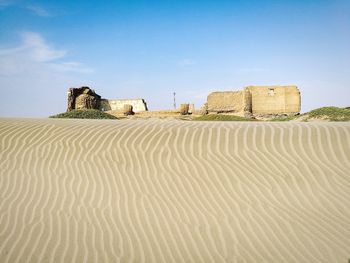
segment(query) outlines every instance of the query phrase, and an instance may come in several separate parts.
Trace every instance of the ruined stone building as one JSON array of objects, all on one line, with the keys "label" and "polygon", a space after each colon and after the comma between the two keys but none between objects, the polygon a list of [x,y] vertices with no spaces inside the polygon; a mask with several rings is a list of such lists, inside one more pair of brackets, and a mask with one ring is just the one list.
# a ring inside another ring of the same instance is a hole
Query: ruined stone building
[{"label": "ruined stone building", "polygon": [[114,110],[123,110],[125,105],[131,105],[134,112],[138,112],[147,111],[147,105],[144,99],[118,99],[112,100],[106,99],[102,99],[100,95],[96,94],[94,90],[93,90],[88,87],[82,87],[78,88],[69,88],[67,94],[67,112],[76,109],[98,109],[103,111]]},{"label": "ruined stone building", "polygon": [[296,86],[249,86],[242,89],[244,90],[238,91],[214,92],[209,94],[207,100],[208,113],[236,113],[240,115],[252,114],[255,115],[283,114],[292,115],[300,113],[301,101],[300,92]]},{"label": "ruined stone building", "polygon": [[123,110],[125,104],[126,105],[131,105],[134,112],[139,112],[146,111],[148,110],[147,105],[144,99],[111,99],[113,100],[106,99],[102,99],[101,104],[101,110],[107,111],[108,110]]},{"label": "ruined stone building", "polygon": [[97,94],[93,90],[88,87],[82,87],[78,88],[69,88],[67,92],[67,111],[70,111],[76,109],[99,109],[100,107],[101,98],[102,97]]}]

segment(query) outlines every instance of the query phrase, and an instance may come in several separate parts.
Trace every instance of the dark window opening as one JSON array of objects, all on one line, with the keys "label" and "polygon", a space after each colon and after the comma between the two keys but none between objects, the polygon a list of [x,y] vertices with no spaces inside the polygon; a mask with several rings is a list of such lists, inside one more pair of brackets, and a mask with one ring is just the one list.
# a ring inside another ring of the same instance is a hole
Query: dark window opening
[{"label": "dark window opening", "polygon": [[273,88],[269,88],[268,94],[272,96],[275,95],[275,89]]}]

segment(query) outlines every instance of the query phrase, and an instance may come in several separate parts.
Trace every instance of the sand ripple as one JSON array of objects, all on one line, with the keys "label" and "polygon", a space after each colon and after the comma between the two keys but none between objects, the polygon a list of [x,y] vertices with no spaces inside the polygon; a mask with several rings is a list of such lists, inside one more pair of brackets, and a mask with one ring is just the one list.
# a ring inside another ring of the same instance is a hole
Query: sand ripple
[{"label": "sand ripple", "polygon": [[347,262],[350,256],[350,123],[245,123],[189,122],[162,120],[127,120],[117,121],[0,119],[0,262],[8,263],[25,262],[286,262]]}]

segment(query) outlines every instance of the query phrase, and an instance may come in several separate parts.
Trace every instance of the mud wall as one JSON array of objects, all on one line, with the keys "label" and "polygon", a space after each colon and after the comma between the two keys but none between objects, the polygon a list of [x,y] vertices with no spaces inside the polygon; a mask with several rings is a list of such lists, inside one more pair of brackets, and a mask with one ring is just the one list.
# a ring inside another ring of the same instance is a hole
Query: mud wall
[{"label": "mud wall", "polygon": [[243,112],[247,108],[246,93],[245,91],[228,91],[224,92],[214,92],[209,94],[207,98],[208,110],[208,112]]},{"label": "mud wall", "polygon": [[133,111],[136,112],[148,111],[146,102],[142,99],[117,99],[115,100],[103,100],[103,102],[102,104],[105,109],[103,110],[122,110],[124,109],[124,105],[128,104],[133,106]]},{"label": "mud wall", "polygon": [[247,90],[251,93],[251,97],[252,113],[255,114],[283,114],[281,113],[292,114],[299,113],[301,104],[300,93],[296,86],[249,86],[244,89]]}]

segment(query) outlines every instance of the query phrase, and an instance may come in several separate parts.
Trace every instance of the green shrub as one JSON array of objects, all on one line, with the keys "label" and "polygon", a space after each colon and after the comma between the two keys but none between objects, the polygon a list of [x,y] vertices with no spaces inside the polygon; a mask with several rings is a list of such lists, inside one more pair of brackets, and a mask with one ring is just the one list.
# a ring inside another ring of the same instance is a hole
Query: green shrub
[{"label": "green shrub", "polygon": [[89,109],[85,109],[83,110],[74,110],[62,113],[55,115],[49,117],[52,118],[67,118],[86,119],[116,119],[118,118],[114,116],[107,113],[103,112],[99,110]]},{"label": "green shrub", "polygon": [[315,119],[331,121],[350,121],[350,108],[342,108],[331,106],[327,107],[323,107],[312,110],[309,112],[304,113],[300,115],[284,117],[275,117],[277,118],[270,120],[273,121],[288,121],[296,119],[301,121],[306,122],[310,120]]},{"label": "green shrub", "polygon": [[331,106],[329,107],[324,107],[316,109],[313,110],[307,113],[306,114],[310,117],[308,118],[323,119],[327,119],[331,121],[350,121],[350,109],[346,108],[340,108]]}]

